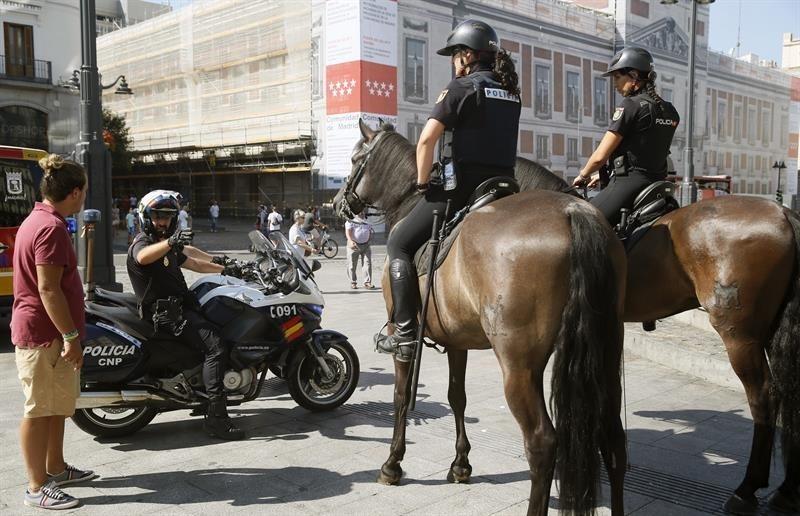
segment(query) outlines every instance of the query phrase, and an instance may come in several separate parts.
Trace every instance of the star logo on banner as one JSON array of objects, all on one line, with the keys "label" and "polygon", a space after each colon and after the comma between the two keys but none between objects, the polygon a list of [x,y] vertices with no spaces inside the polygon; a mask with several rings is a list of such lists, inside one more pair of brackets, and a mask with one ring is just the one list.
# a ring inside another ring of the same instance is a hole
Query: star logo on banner
[{"label": "star logo on banner", "polygon": [[328,85],[329,90],[332,97],[343,97],[352,95],[354,89],[356,85],[356,81],[353,78],[349,80],[338,80],[334,83],[335,82],[329,82]]},{"label": "star logo on banner", "polygon": [[380,97],[384,97],[389,98],[394,91],[395,85],[392,83],[388,83],[384,82],[374,81],[367,79],[365,82],[366,89],[370,95],[374,95]]}]

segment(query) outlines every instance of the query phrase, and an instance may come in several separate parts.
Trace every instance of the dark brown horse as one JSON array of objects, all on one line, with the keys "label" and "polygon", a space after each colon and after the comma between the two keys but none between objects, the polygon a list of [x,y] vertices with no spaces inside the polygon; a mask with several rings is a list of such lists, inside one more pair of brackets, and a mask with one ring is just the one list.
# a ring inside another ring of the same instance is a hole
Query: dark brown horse
[{"label": "dark brown horse", "polygon": [[[746,476],[726,504],[726,509],[737,514],[753,514],[758,508],[757,489],[767,487],[777,414],[782,422],[782,450],[786,472],[784,481],[770,501],[773,506],[800,513],[800,321],[800,215],[769,200],[742,196],[725,196],[692,204],[661,217],[628,254],[628,273],[624,320],[628,322],[651,321],[702,306],[708,313],[710,322],[722,338],[734,370],[744,386],[754,422],[754,433]],[[547,188],[566,192],[569,188],[565,182],[534,162],[518,158],[516,175],[523,187]]]},{"label": "dark brown horse", "polygon": [[[532,481],[528,514],[545,515],[548,511],[550,489],[555,469],[560,483],[560,506],[581,515],[591,513],[596,505],[601,453],[611,482],[612,514],[623,515],[623,479],[627,461],[620,415],[621,403],[622,299],[617,293],[624,291],[625,263],[624,250],[598,211],[579,199],[559,193],[540,190],[509,196],[467,216],[451,250],[436,273],[427,320],[427,337],[446,348],[450,370],[448,397],[456,422],[456,455],[446,478],[453,482],[469,482],[472,469],[468,459],[470,445],[465,432],[465,373],[468,349],[492,349],[500,363],[507,402],[522,431]],[[414,192],[415,170],[413,145],[387,125],[375,132],[361,123],[362,138],[354,149],[352,175],[338,197],[339,212],[358,211],[367,204],[382,209],[390,226],[402,218],[419,198]],[[403,475],[400,464],[406,450],[405,437],[410,388],[410,362],[395,361],[395,423],[390,455],[382,466],[378,481],[388,484],[397,484]],[[554,423],[548,414],[543,385],[544,369],[554,353],[551,404]],[[389,283],[384,275],[384,295],[389,315],[392,311]]]}]

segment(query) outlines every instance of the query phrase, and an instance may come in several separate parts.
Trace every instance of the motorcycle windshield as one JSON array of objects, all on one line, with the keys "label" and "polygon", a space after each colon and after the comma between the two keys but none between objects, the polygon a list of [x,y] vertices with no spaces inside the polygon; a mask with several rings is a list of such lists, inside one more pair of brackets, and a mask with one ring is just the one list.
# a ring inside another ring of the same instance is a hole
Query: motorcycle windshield
[{"label": "motorcycle windshield", "polygon": [[292,256],[292,260],[296,268],[301,271],[306,277],[313,272],[307,262],[302,258],[283,233],[278,230],[272,231],[266,234],[257,230],[253,230],[248,235],[255,251],[260,254],[267,255],[273,250],[285,251],[288,255]]}]

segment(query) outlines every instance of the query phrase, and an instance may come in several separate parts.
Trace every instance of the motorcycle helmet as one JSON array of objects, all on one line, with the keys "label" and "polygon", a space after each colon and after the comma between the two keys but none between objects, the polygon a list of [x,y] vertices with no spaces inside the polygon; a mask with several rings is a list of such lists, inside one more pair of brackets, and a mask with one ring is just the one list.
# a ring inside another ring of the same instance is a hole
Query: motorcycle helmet
[{"label": "motorcycle helmet", "polygon": [[654,70],[652,55],[646,50],[640,47],[630,46],[620,51],[613,57],[608,66],[608,70],[602,76],[608,76],[617,71],[632,69],[642,72],[644,77],[649,78],[649,74]]},{"label": "motorcycle helmet", "polygon": [[166,232],[166,236],[172,235],[177,227],[177,214],[180,209],[180,203],[181,195],[177,192],[166,190],[154,190],[143,196],[138,205],[138,214],[141,228],[144,233],[152,237],[156,237],[156,228],[152,221],[153,213],[168,214],[171,218],[170,224]]},{"label": "motorcycle helmet", "polygon": [[466,20],[455,27],[446,40],[446,46],[436,52],[440,55],[447,56],[453,55],[454,50],[460,47],[466,47],[481,52],[486,52],[495,53],[500,49],[498,36],[493,28],[484,22],[476,20]]}]

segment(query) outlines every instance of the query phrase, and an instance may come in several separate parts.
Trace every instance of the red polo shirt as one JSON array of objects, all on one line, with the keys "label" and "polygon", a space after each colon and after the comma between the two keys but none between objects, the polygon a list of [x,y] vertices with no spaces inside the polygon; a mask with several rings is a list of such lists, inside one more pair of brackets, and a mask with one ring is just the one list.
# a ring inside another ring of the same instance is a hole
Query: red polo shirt
[{"label": "red polo shirt", "polygon": [[13,289],[14,297],[11,322],[11,341],[18,347],[47,347],[52,341],[61,337],[61,333],[52,322],[45,309],[38,291],[37,265],[59,265],[64,267],[60,286],[66,298],[72,317],[81,338],[85,337],[84,291],[77,269],[77,260],[65,219],[51,206],[37,201],[33,210],[21,225],[15,239],[13,262]]}]

